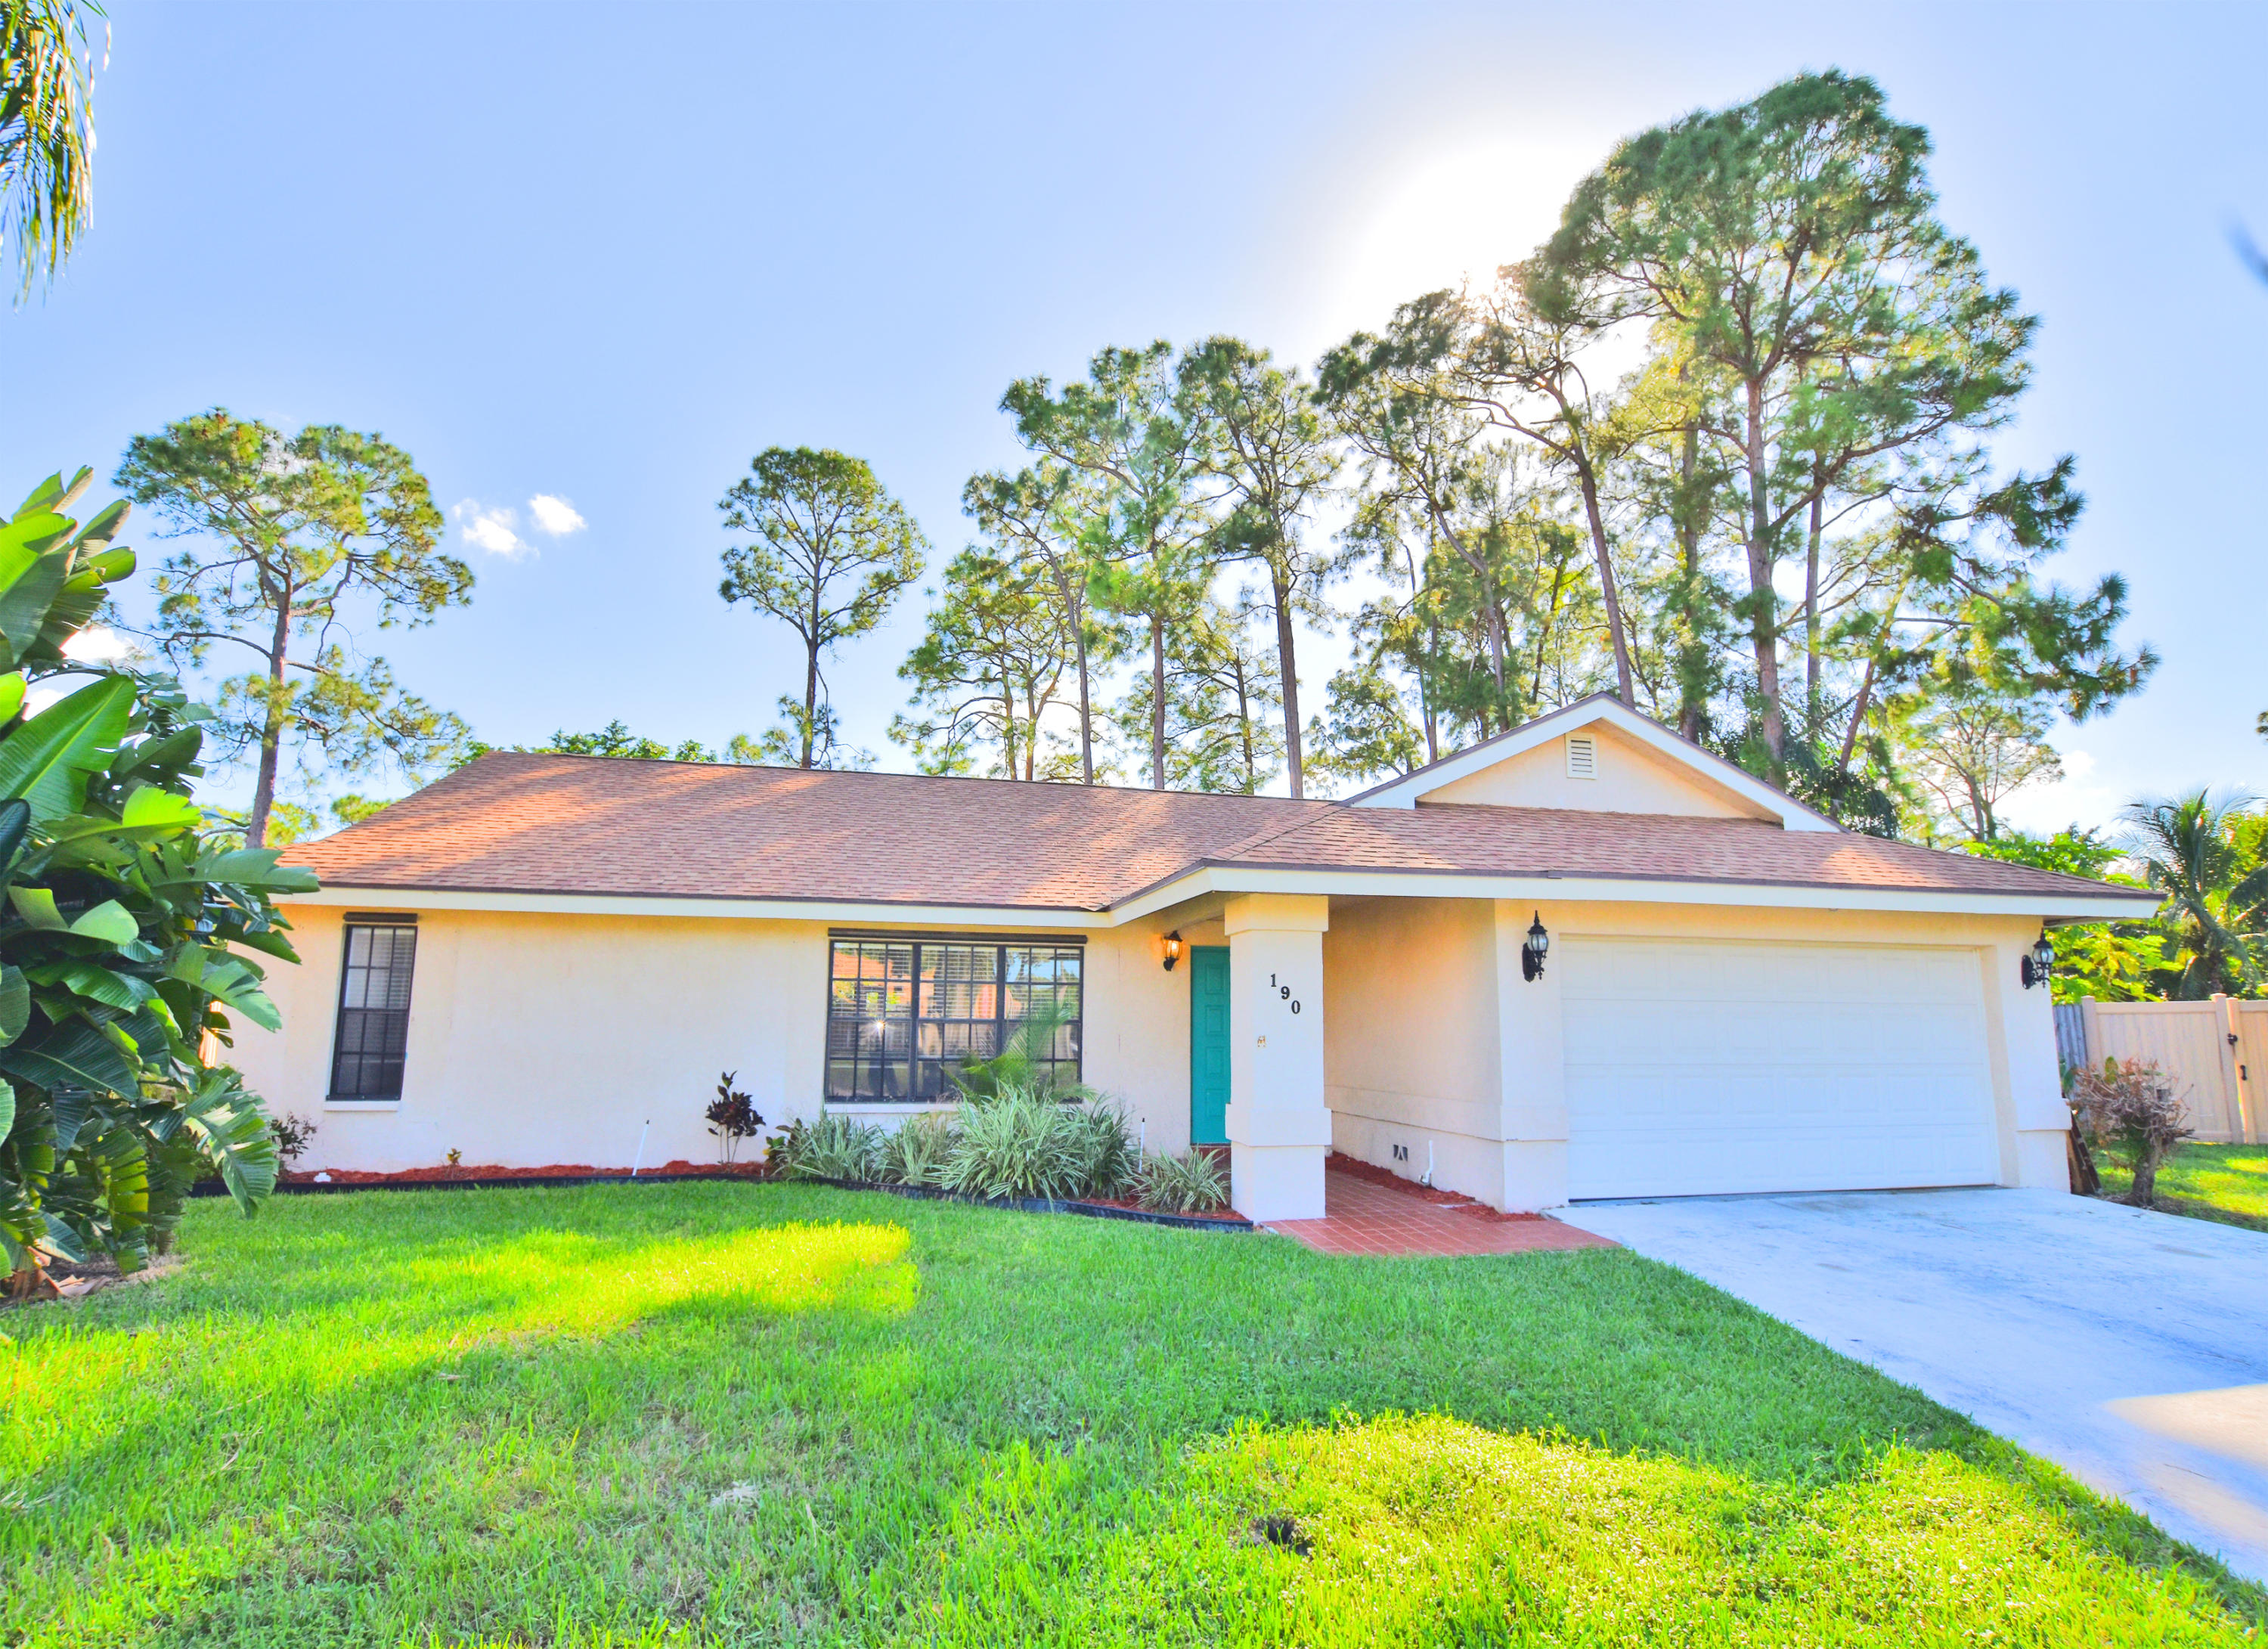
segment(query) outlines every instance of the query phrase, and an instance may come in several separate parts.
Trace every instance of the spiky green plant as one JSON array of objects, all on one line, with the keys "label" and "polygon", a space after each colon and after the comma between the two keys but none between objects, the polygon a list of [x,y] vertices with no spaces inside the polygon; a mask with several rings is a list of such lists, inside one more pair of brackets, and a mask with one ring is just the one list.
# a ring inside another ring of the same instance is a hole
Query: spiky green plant
[{"label": "spiky green plant", "polygon": [[884,1140],[880,1129],[839,1114],[825,1114],[815,1119],[797,1121],[773,1140],[766,1159],[782,1178],[872,1182],[879,1179]]},{"label": "spiky green plant", "polygon": [[1057,1198],[1077,1194],[1082,1160],[1072,1110],[1043,1090],[1022,1084],[1007,1084],[990,1098],[965,1104],[960,1112],[960,1144],[944,1166],[939,1181],[943,1188],[960,1194],[986,1197]]},{"label": "spiky green plant", "polygon": [[1067,1107],[1070,1147],[1076,1159],[1074,1195],[1114,1197],[1133,1186],[1140,1177],[1140,1156],[1123,1106],[1097,1095],[1081,1104]]},{"label": "spiky green plant", "polygon": [[895,1130],[886,1137],[881,1145],[880,1174],[884,1182],[918,1187],[935,1187],[944,1167],[957,1145],[957,1136],[951,1118],[943,1113],[924,1113],[907,1117]]},{"label": "spiky green plant", "polygon": [[1226,1167],[1218,1154],[1201,1149],[1194,1149],[1179,1156],[1153,1156],[1145,1160],[1141,1172],[1139,1205],[1147,1210],[1183,1213],[1210,1212],[1226,1206],[1230,1187]]}]

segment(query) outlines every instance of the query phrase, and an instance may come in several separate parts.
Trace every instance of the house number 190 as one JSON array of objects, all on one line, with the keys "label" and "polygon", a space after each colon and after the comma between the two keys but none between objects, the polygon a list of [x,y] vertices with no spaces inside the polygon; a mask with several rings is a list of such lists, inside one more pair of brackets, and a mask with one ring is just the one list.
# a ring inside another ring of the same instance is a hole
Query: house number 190
[{"label": "house number 190", "polygon": [[1292,998],[1291,986],[1278,984],[1278,975],[1270,974],[1270,987],[1278,990],[1279,998],[1288,1002],[1292,1012],[1296,1015],[1301,1012],[1301,1002]]}]

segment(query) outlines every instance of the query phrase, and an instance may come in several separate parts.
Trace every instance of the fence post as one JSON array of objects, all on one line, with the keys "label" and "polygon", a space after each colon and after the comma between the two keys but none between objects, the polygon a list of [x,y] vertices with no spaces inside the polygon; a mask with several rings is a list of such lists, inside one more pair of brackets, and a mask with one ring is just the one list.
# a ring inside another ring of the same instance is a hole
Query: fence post
[{"label": "fence post", "polygon": [[2260,1107],[2258,1080],[2250,1075],[2242,1042],[2242,1004],[2237,999],[2221,997],[2226,1041],[2235,1071],[2234,1092],[2236,1099],[2236,1136],[2247,1144],[2259,1143]]},{"label": "fence post", "polygon": [[2223,1115],[2228,1133],[2235,1138],[2242,1139],[2245,1133],[2235,1048],[2236,1039],[2229,998],[2225,993],[2214,992],[2211,997],[2215,1008],[2216,1044],[2222,1076]]},{"label": "fence post", "polygon": [[2104,1057],[2097,1002],[2091,995],[2080,998],[2081,1020],[2088,1062],[2091,1069],[2100,1072]]}]

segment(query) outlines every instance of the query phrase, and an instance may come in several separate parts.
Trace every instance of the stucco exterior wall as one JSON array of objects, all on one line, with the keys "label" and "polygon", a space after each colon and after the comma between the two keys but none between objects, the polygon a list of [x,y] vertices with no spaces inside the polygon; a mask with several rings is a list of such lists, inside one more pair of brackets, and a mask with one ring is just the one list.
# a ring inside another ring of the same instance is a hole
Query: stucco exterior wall
[{"label": "stucco exterior wall", "polygon": [[[776,1125],[821,1109],[828,924],[817,922],[422,910],[403,1094],[397,1107],[326,1103],[342,953],[342,909],[294,902],[291,913],[304,965],[268,968],[286,1028],[276,1035],[239,1025],[234,1058],[274,1109],[313,1119],[320,1130],[302,1166],[385,1170],[437,1165],[454,1148],[468,1164],[629,1166],[649,1123],[644,1162],[714,1158],[701,1113],[726,1068]],[[1558,968],[1533,983],[1521,977],[1520,944],[1536,906],[1488,900],[1336,899],[1322,937],[1324,1085],[1335,1148],[1416,1178],[1431,1164],[1436,1183],[1513,1210],[1552,1207],[1566,1200],[1568,1122]],[[1984,1011],[2003,1184],[2064,1187],[2064,1128],[2048,991],[2021,988],[2017,961],[2038,933],[2033,918],[1570,902],[1539,907],[1555,943],[1587,935],[1959,947],[1973,959]],[[1086,934],[1086,1078],[1124,1101],[1151,1151],[1185,1150],[1189,1120],[1189,970],[1162,968],[1161,935],[1177,929],[1187,946],[1226,944],[1217,902]],[[868,1110],[885,1123],[908,1113],[893,1106]]]},{"label": "stucco exterior wall", "polygon": [[1574,730],[1578,735],[1595,739],[1595,778],[1581,779],[1568,777],[1565,738],[1552,739],[1536,747],[1506,758],[1482,770],[1428,791],[1418,804],[1462,803],[1705,817],[1763,817],[1762,810],[1688,767],[1675,765],[1608,725],[1594,723]]},{"label": "stucco exterior wall", "polygon": [[1552,904],[1380,898],[1336,902],[1326,940],[1327,1078],[1336,1149],[1414,1179],[1432,1168],[1435,1183],[1502,1208],[1535,1211],[1566,1202],[1568,1124],[1561,968],[1548,963],[1542,979],[1523,978],[1520,953],[1528,924],[1539,913],[1560,955],[1568,939],[1612,936],[1804,944],[1951,947],[1970,959],[1984,1016],[2003,1184],[2064,1189],[2066,1108],[2060,1097],[2049,992],[2021,987],[2017,961],[2038,931],[2029,918],[1587,902]]},{"label": "stucco exterior wall", "polygon": [[[827,923],[421,910],[402,1097],[397,1105],[332,1104],[327,1099],[342,953],[342,909],[295,903],[291,913],[302,965],[266,963],[285,1028],[276,1034],[239,1024],[232,1058],[272,1108],[312,1119],[320,1130],[301,1167],[389,1170],[438,1165],[453,1148],[467,1164],[630,1166],[645,1128],[644,1163],[713,1160],[717,1148],[701,1117],[720,1071],[730,1069],[771,1124],[821,1111],[829,927]],[[1163,970],[1160,937],[1170,924],[1157,922],[1087,935],[1084,1073],[1089,1082],[1125,1101],[1151,1150],[1185,1150],[1189,1134],[1189,974]],[[1185,943],[1221,943],[1218,918],[1182,925]],[[905,1106],[868,1111],[887,1123],[909,1114]]]},{"label": "stucco exterior wall", "polygon": [[2017,960],[2038,935],[2037,921],[2028,917],[1580,902],[1535,905],[1498,902],[1497,920],[1505,1065],[1507,1208],[1543,1208],[1565,1201],[1567,1117],[1558,969],[1547,966],[1543,979],[1526,983],[1519,972],[1517,947],[1530,920],[1539,913],[1555,943],[1576,936],[1668,937],[1802,943],[1949,946],[1974,957],[1984,1009],[2003,1184],[2058,1190],[2068,1189],[2064,1149],[2069,1114],[2061,1098],[2049,991],[2021,987]]},{"label": "stucco exterior wall", "polygon": [[1336,901],[1324,939],[1326,1079],[1335,1150],[1414,1179],[1432,1173],[1433,1183],[1500,1207],[1505,1195],[1503,1100],[1495,906],[1490,901],[1371,899]]}]

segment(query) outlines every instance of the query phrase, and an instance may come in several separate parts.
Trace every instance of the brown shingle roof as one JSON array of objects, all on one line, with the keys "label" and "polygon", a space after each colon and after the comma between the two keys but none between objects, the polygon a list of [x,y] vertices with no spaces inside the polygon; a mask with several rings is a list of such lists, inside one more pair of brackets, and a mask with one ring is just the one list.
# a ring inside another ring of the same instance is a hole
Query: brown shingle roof
[{"label": "brown shingle roof", "polygon": [[1243,865],[1517,876],[1548,875],[1987,894],[2100,894],[2109,889],[2085,879],[1854,833],[1786,830],[1771,821],[1473,805],[1423,804],[1413,809],[1335,806],[1241,845],[1224,860]]},{"label": "brown shingle roof", "polygon": [[328,883],[353,887],[1094,909],[1256,835],[1333,806],[1288,799],[496,752],[346,830],[291,851]]},{"label": "brown shingle roof", "polygon": [[1267,798],[497,752],[354,827],[291,852],[329,884],[346,887],[791,900],[1101,910],[1200,864],[1488,875],[1557,875],[2067,897],[2109,891],[2084,880],[1853,834],[1786,831],[1767,822],[1466,805],[1388,809]]}]

